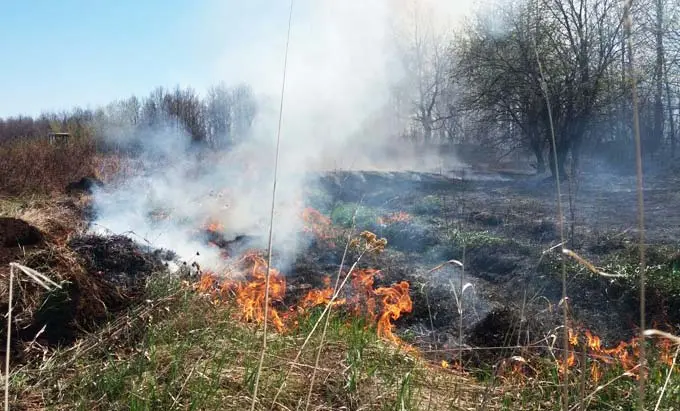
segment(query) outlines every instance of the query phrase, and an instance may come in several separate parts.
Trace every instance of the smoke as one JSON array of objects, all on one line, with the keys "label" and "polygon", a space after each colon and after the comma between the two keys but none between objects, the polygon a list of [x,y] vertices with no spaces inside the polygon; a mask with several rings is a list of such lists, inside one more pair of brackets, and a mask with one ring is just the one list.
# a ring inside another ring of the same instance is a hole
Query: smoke
[{"label": "smoke", "polygon": [[[229,14],[244,16],[227,32],[227,49],[219,61],[220,70],[229,84],[248,83],[258,99],[258,111],[248,139],[226,152],[209,153],[192,151],[189,137],[171,127],[161,127],[134,137],[121,130],[108,130],[107,136],[111,141],[139,140],[144,168],[138,176],[95,193],[95,230],[134,234],[155,246],[172,249],[184,260],[198,262],[205,267],[219,267],[222,260],[219,249],[209,246],[198,230],[210,221],[219,222],[227,240],[242,234],[252,236],[252,247],[266,247],[270,219],[272,188],[288,11],[278,2],[227,2]],[[283,269],[306,244],[298,234],[302,229],[301,212],[308,192],[315,189],[311,174],[317,171],[341,169],[412,169],[428,165],[434,168],[441,166],[433,154],[426,158],[409,146],[399,148],[394,139],[409,120],[393,115],[392,87],[406,75],[396,54],[395,24],[403,24],[404,7],[387,0],[374,0],[351,2],[324,0],[300,0],[295,2],[284,97],[274,223],[274,247]]]}]

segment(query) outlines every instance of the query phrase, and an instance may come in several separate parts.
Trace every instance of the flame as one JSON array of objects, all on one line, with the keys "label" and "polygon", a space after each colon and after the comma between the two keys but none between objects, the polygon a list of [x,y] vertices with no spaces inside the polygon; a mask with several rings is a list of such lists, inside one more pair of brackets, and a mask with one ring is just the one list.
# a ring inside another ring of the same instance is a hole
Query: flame
[{"label": "flame", "polygon": [[201,293],[205,293],[213,289],[215,285],[216,281],[214,273],[208,271],[203,273],[199,279],[198,283],[196,283],[194,288]]},{"label": "flame", "polygon": [[333,240],[336,236],[336,233],[332,223],[331,219],[312,207],[303,208],[302,215],[302,219],[304,223],[303,231],[306,232],[313,233],[317,239],[324,242],[329,247],[334,248],[335,245]]},{"label": "flame", "polygon": [[570,327],[568,330],[568,334],[569,342],[571,346],[578,346],[578,337],[573,331]]},{"label": "flame", "polygon": [[565,364],[563,361],[558,360],[559,368],[559,374],[564,375],[570,368],[574,366],[575,362],[575,352],[570,350]]},{"label": "flame", "polygon": [[409,295],[409,283],[404,280],[390,287],[381,287],[375,290],[376,295],[382,296],[383,312],[380,316],[377,325],[377,332],[379,336],[395,343],[402,343],[392,332],[394,326],[391,321],[400,318],[401,314],[411,312],[412,308],[412,301]]},{"label": "flame", "polygon": [[[598,384],[601,380],[604,374],[604,367],[614,365],[619,366],[624,369],[625,374],[635,379],[639,378],[638,366],[639,368],[640,349],[639,338],[635,337],[628,341],[621,341],[615,346],[611,348],[605,348],[600,337],[587,330],[582,333],[585,338],[585,346],[590,363],[590,378],[593,383]],[[662,339],[657,345],[658,351],[658,358],[660,362],[668,366],[672,366],[673,362],[672,348],[673,343],[666,339]],[[560,374],[564,374],[567,370],[575,365],[577,361],[573,351],[571,351],[565,365],[562,361],[557,360]],[[578,334],[569,328],[569,342],[570,346],[578,346]]]},{"label": "flame", "polygon": [[209,219],[206,223],[203,228],[207,231],[215,233],[215,232],[219,232],[224,231],[224,225],[217,221],[213,219]]},{"label": "flame", "polygon": [[413,218],[407,213],[402,211],[386,214],[385,216],[381,216],[377,218],[377,223],[381,225],[387,225],[400,222],[410,222]]},{"label": "flame", "polygon": [[[333,302],[333,306],[347,306],[348,310],[376,324],[378,337],[400,344],[400,340],[393,332],[393,322],[412,309],[412,302],[409,295],[409,283],[405,281],[400,282],[389,287],[374,288],[375,278],[380,275],[380,270],[369,268],[354,269],[349,275],[351,279],[349,297],[332,299],[336,291],[331,285],[331,279],[327,275],[323,277],[324,288],[311,290],[294,305],[290,306],[282,314],[279,309],[286,293],[286,279],[278,270],[268,267],[267,262],[258,253],[250,251],[239,260],[235,269],[243,278],[237,281],[231,276],[220,281],[214,272],[205,271],[193,286],[195,290],[211,297],[211,302],[216,305],[233,296],[239,311],[238,316],[241,321],[261,323],[265,320],[265,310],[268,318],[279,333],[286,331],[286,323],[299,324],[295,316],[304,314],[308,309]],[[332,239],[335,235],[330,219],[313,208],[305,208],[302,214],[306,224],[306,230],[314,233],[321,239]],[[386,239],[378,238],[373,232],[365,231],[358,236],[354,246],[363,248],[362,252],[381,252],[386,245]],[[209,231],[223,230],[223,226],[216,221],[208,221],[203,228]],[[269,298],[266,304],[266,297],[267,270],[269,270]]]},{"label": "flame", "polygon": [[360,316],[365,316],[371,321],[375,321],[376,302],[373,287],[375,277],[381,273],[378,269],[360,269],[352,271],[351,285],[354,292],[353,301],[355,315]]},{"label": "flame", "polygon": [[[320,305],[324,305],[330,302],[334,293],[334,288],[325,288],[318,290],[316,289],[309,291],[307,295],[303,298],[299,304],[300,308],[310,308],[315,307]],[[344,299],[337,299],[333,302],[333,306],[345,304],[346,300]]]},{"label": "flame", "polygon": [[[247,281],[239,282],[234,283],[230,281],[223,282],[220,287],[222,292],[234,288],[236,296],[236,302],[241,310],[241,320],[248,322],[254,322],[261,323],[264,319],[267,263],[262,257],[253,253],[249,253],[243,259],[244,265],[249,268],[247,275]],[[283,332],[284,325],[277,309],[273,307],[273,303],[282,301],[285,294],[286,286],[285,277],[280,274],[278,270],[271,268],[269,271],[270,276],[269,281],[269,303],[267,307],[268,315],[278,332]]]},{"label": "flame", "polygon": [[[351,298],[336,298],[333,302],[333,306],[350,306],[354,313],[376,323],[378,336],[394,343],[403,344],[393,332],[393,322],[412,309],[412,303],[409,293],[409,283],[405,281],[395,284],[390,287],[381,287],[374,289],[375,278],[380,274],[380,269],[364,268],[351,271]],[[194,285],[194,289],[201,293],[210,294],[213,304],[219,304],[220,300],[233,293],[237,304],[240,309],[239,317],[242,321],[260,323],[264,321],[267,262],[260,256],[252,252],[245,255],[241,260],[245,279],[241,281],[227,279],[219,282],[215,273],[206,271]],[[335,291],[333,287],[328,286],[324,288],[310,290],[299,302],[296,307],[292,307],[282,315],[275,306],[283,300],[286,290],[285,278],[278,270],[271,268],[270,273],[268,316],[279,333],[286,330],[284,321],[296,313],[302,314],[312,307],[328,304],[333,297]],[[323,280],[325,285],[330,285],[330,277],[325,276]],[[293,323],[298,322],[293,317]]]},{"label": "flame", "polygon": [[598,384],[602,377],[602,372],[600,369],[599,363],[597,361],[593,361],[591,365],[591,370],[590,368],[591,376],[591,380],[596,384]]},{"label": "flame", "polygon": [[587,347],[596,352],[600,352],[601,350],[601,341],[599,337],[597,336],[593,336],[589,330],[585,330],[585,334],[587,341]]}]

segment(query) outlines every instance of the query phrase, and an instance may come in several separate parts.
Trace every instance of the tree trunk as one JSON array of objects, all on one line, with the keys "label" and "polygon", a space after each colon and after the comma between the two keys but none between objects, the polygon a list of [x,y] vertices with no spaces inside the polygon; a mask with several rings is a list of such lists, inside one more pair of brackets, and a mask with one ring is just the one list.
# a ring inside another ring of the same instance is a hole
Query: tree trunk
[{"label": "tree trunk", "polygon": [[571,156],[572,160],[571,165],[571,171],[570,175],[571,179],[576,179],[580,165],[580,143],[574,142],[571,149]]},{"label": "tree trunk", "polygon": [[565,165],[567,155],[569,151],[567,144],[562,143],[558,142],[557,145],[557,168],[555,162],[555,157],[552,151],[552,143],[551,146],[551,153],[549,156],[549,162],[551,174],[553,179],[557,179],[557,173],[558,171],[560,180],[564,180],[566,178]]},{"label": "tree trunk", "polygon": [[536,159],[536,173],[539,175],[544,174],[546,170],[545,157],[544,159],[543,146],[540,144],[532,144],[531,148]]},{"label": "tree trunk", "polygon": [[664,79],[667,97],[667,109],[669,118],[670,132],[670,139],[671,159],[675,159],[676,149],[676,134],[672,101],[673,100],[669,82],[668,77],[668,69],[666,64],[664,61]]},{"label": "tree trunk", "polygon": [[425,145],[427,145],[431,143],[432,135],[433,128],[429,120],[425,120],[423,121],[423,125],[424,133],[423,138]]},{"label": "tree trunk", "polygon": [[655,28],[656,46],[655,79],[654,112],[653,116],[654,120],[652,135],[652,143],[650,149],[650,154],[654,154],[659,148],[663,140],[663,125],[664,125],[662,96],[663,92],[663,67],[664,63],[663,28],[663,0],[656,0],[656,24]]}]

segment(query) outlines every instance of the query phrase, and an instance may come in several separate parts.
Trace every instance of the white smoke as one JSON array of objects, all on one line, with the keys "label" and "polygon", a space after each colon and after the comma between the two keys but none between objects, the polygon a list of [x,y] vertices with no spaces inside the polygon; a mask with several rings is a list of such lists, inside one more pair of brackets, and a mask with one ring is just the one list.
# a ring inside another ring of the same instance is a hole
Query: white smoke
[{"label": "white smoke", "polygon": [[[284,99],[274,225],[274,248],[289,262],[300,248],[301,211],[311,171],[356,168],[391,169],[414,168],[413,159],[419,154],[410,149],[396,149],[395,136],[404,125],[402,119],[390,118],[390,87],[405,74],[395,54],[395,24],[408,24],[409,9],[397,2],[386,0],[345,1],[325,0],[297,0],[294,6]],[[258,111],[250,138],[228,152],[199,157],[188,148],[188,137],[165,127],[141,138],[144,155],[156,159],[142,174],[115,187],[98,191],[95,196],[96,229],[122,233],[133,233],[155,246],[172,249],[183,258],[210,267],[218,267],[221,260],[219,250],[207,244],[195,231],[212,219],[221,222],[227,239],[242,233],[260,239],[253,246],[265,247],[269,228],[277,130],[288,12],[281,2],[227,2],[226,13],[243,13],[247,20],[235,25],[220,65],[227,82],[233,84],[245,82],[251,86],[258,97]],[[111,139],[125,139],[124,133],[111,133]],[[158,168],[158,157],[165,159]]]}]

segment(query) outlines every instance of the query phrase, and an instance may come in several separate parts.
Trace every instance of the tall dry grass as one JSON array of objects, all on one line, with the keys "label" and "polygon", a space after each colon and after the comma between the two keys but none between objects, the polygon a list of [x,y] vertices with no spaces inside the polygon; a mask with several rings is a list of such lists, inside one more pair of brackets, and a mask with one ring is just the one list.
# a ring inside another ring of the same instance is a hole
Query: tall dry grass
[{"label": "tall dry grass", "polygon": [[51,145],[45,138],[27,137],[14,139],[0,144],[0,194],[10,196],[16,196],[28,194],[48,194],[56,192],[62,192],[68,183],[76,181],[85,176],[94,174],[95,168],[96,145],[92,139],[84,137],[75,139],[61,145]]}]

